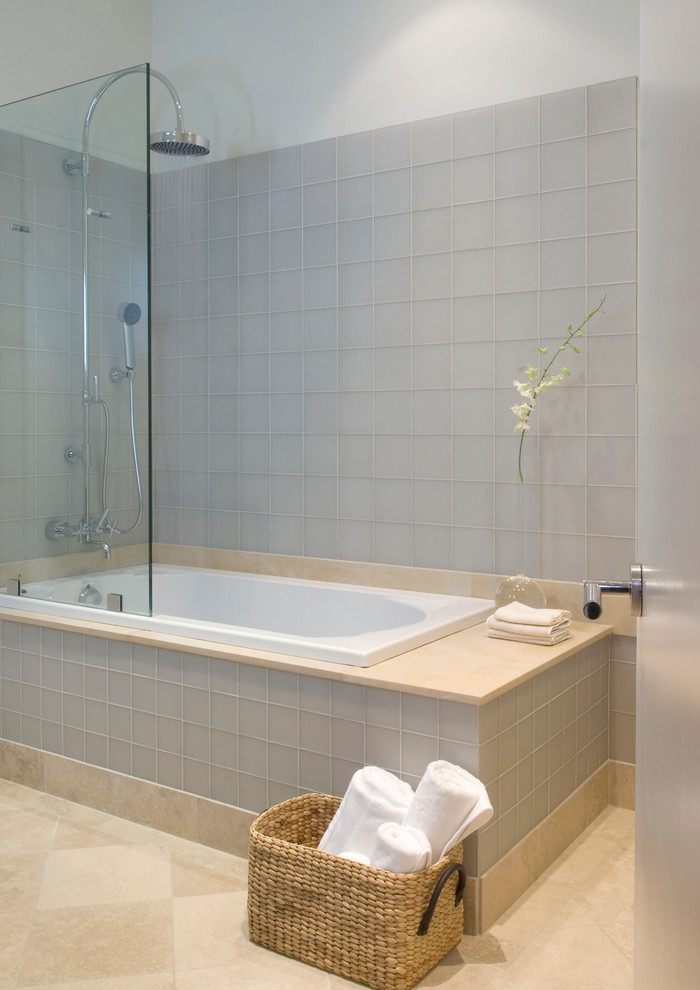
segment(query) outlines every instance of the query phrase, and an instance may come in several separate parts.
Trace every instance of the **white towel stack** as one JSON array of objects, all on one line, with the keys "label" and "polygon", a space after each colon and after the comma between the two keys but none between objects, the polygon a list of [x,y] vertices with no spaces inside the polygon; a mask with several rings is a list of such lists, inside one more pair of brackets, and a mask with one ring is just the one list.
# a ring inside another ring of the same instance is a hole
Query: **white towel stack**
[{"label": "white towel stack", "polygon": [[485,787],[480,780],[461,767],[442,760],[430,763],[416,790],[415,795],[403,821],[403,825],[409,825],[421,831],[427,836],[432,852],[432,863],[436,862],[458,842],[490,820],[493,810]]},{"label": "white towel stack", "polygon": [[419,872],[434,864],[459,841],[491,819],[493,812],[484,784],[462,768],[444,761],[435,761],[429,765],[416,791],[389,772],[377,767],[365,767],[354,774],[343,799],[318,846],[320,850],[366,865],[397,873]]},{"label": "white towel stack", "polygon": [[410,785],[389,772],[376,766],[369,766],[356,771],[338,808],[319,844],[318,849],[337,855],[344,853],[361,854],[370,858],[376,841],[378,827],[385,822],[401,823],[415,793]]},{"label": "white towel stack", "polygon": [[519,602],[513,602],[499,608],[486,621],[487,637],[504,639],[539,645],[553,645],[571,637],[570,624],[571,612],[563,609],[534,608]]}]

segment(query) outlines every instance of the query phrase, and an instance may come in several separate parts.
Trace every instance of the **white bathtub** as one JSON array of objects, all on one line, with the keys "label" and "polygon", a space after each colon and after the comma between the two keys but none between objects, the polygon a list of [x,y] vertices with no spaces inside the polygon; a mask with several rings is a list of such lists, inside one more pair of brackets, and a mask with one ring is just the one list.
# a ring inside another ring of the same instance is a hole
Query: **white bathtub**
[{"label": "white bathtub", "polygon": [[[20,597],[0,593],[0,606],[121,625],[224,644],[365,667],[483,621],[495,608],[491,600],[403,591],[198,568],[153,565],[153,615],[135,614],[147,608],[147,567],[100,572],[24,585]],[[74,604],[89,583],[102,597],[102,607]],[[103,610],[109,592],[123,595],[122,613]]]}]

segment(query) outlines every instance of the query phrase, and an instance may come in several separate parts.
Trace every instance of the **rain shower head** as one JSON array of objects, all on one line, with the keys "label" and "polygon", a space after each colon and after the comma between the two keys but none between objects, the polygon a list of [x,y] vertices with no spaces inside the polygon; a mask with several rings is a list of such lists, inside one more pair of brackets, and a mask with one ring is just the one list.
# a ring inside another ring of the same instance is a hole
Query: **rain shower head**
[{"label": "rain shower head", "polygon": [[173,85],[167,77],[151,67],[150,74],[162,82],[169,91],[176,110],[176,129],[172,131],[157,132],[150,135],[149,144],[151,150],[157,153],[181,157],[200,157],[208,154],[210,149],[209,140],[203,136],[184,131],[182,107],[178,94]]},{"label": "rain shower head", "polygon": [[210,148],[209,140],[201,135],[177,130],[153,133],[150,137],[150,149],[155,152],[172,156],[199,157],[209,154]]}]

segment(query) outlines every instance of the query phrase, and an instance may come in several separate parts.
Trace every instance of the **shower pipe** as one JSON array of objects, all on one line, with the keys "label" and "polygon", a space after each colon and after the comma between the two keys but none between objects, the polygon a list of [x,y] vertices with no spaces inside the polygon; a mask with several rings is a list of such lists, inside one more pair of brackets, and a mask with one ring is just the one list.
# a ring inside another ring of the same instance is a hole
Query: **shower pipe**
[{"label": "shower pipe", "polygon": [[[75,535],[80,541],[101,547],[108,560],[112,550],[106,541],[94,538],[107,532],[111,535],[131,533],[140,522],[142,515],[142,494],[135,440],[133,387],[133,368],[127,368],[130,390],[130,412],[133,455],[139,498],[139,509],[136,521],[126,529],[117,529],[116,520],[110,522],[106,494],[110,423],[108,406],[99,394],[99,377],[95,375],[91,384],[89,367],[90,347],[89,322],[89,260],[88,255],[89,233],[88,221],[91,215],[104,215],[89,208],[90,184],[90,128],[94,112],[104,93],[117,81],[125,76],[140,72],[147,72],[165,86],[173,101],[176,113],[176,130],[151,134],[148,147],[157,153],[191,157],[209,154],[209,140],[199,135],[184,131],[182,106],[175,87],[162,73],[148,66],[135,66],[116,72],[105,81],[95,94],[86,113],[82,134],[82,152],[80,162],[67,161],[63,166],[69,174],[80,170],[82,177],[82,285],[83,349],[82,400],[82,448],[81,453],[83,476],[83,517],[77,526],[53,520],[47,525],[46,532],[50,538],[62,540]],[[104,418],[105,440],[102,485],[102,512],[99,519],[93,520],[90,499],[91,444],[89,431],[90,407],[96,404],[102,407]]]}]

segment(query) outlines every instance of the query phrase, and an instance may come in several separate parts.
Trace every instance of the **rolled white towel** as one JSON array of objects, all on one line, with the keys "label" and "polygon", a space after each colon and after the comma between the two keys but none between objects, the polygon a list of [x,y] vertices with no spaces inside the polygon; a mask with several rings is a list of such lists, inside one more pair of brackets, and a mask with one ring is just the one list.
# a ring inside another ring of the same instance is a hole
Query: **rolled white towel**
[{"label": "rolled white towel", "polygon": [[338,858],[343,858],[366,866],[370,866],[370,857],[364,854],[355,852],[341,852]]},{"label": "rolled white towel", "polygon": [[379,825],[385,822],[401,822],[414,796],[411,786],[380,767],[371,766],[362,768],[353,775],[340,805],[318,845],[318,849],[337,855],[349,852],[371,855]]},{"label": "rolled white towel", "polygon": [[414,798],[403,820],[403,825],[409,825],[425,833],[430,843],[432,852],[432,865],[436,862],[459,841],[488,821],[494,813],[486,789],[480,780],[457,765],[441,760],[429,764],[416,790]]},{"label": "rolled white towel", "polygon": [[415,873],[426,869],[431,865],[432,855],[431,845],[425,833],[408,825],[389,823],[383,823],[378,827],[376,841],[370,859],[370,866],[396,873]]},{"label": "rolled white towel", "polygon": [[498,620],[521,624],[552,627],[567,622],[571,619],[571,612],[565,609],[543,608],[534,608],[523,603],[515,601],[497,609],[493,616]]}]

